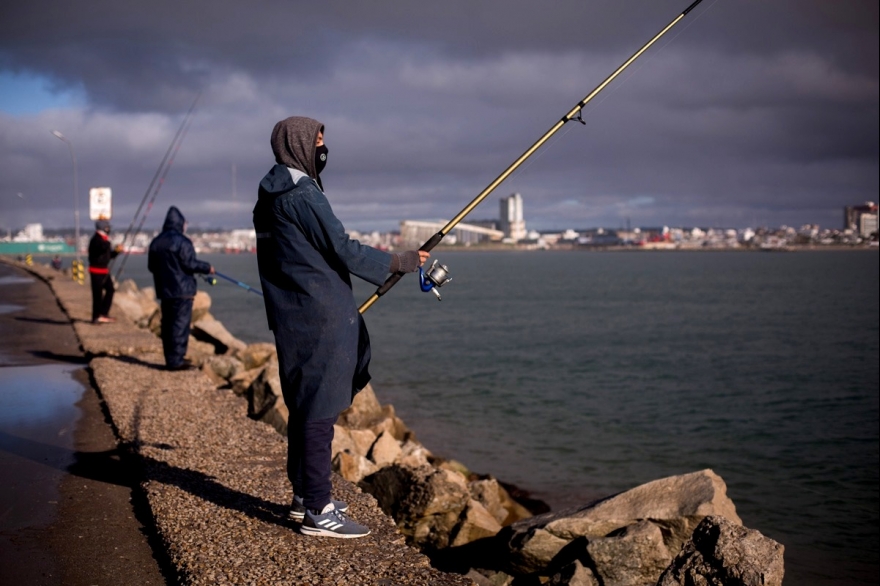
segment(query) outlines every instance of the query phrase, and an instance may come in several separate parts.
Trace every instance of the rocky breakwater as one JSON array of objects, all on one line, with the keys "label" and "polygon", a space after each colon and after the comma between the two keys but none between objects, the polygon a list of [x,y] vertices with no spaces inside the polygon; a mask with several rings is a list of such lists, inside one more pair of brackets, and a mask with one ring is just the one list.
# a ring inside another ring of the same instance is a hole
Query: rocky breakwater
[{"label": "rocky breakwater", "polygon": [[[393,519],[406,541],[429,555],[436,567],[469,576],[476,584],[519,586],[533,584],[623,586],[649,584],[674,585],[696,584],[781,585],[783,546],[743,526],[723,480],[710,469],[657,480],[579,507],[553,513],[491,476],[475,474],[459,463],[434,456],[398,416],[391,405],[382,405],[369,385],[339,417],[332,448],[334,472],[374,497],[381,509]],[[288,413],[281,394],[277,357],[273,344],[245,344],[233,336],[210,313],[210,298],[201,291],[196,298],[189,355],[219,389],[227,389],[246,400],[248,417],[265,422],[286,436]],[[150,289],[139,290],[130,280],[120,286],[114,302],[138,326],[158,333],[159,309]]]}]

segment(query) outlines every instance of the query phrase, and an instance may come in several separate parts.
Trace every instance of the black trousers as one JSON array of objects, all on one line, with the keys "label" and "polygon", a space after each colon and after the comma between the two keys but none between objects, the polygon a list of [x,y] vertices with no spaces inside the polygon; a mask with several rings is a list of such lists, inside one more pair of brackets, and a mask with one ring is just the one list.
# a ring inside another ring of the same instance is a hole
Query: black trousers
[{"label": "black trousers", "polygon": [[179,366],[183,363],[187,348],[191,325],[193,298],[171,298],[161,300],[161,335],[166,366],[172,367]]},{"label": "black trousers", "polygon": [[298,421],[291,412],[288,427],[288,450],[287,473],[295,494],[301,497],[306,508],[321,511],[331,500],[331,446],[334,434],[334,427],[337,417],[322,420]]},{"label": "black trousers", "polygon": [[108,316],[111,307],[115,289],[113,283],[111,276],[108,274],[100,274],[90,273],[90,279],[92,294],[92,322],[101,316]]}]

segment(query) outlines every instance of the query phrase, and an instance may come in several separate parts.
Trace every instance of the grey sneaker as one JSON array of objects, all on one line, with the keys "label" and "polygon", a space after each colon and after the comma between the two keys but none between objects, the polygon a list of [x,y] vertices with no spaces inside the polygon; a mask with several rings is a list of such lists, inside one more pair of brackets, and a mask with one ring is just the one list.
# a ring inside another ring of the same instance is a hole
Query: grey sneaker
[{"label": "grey sneaker", "polygon": [[341,511],[337,510],[331,501],[318,515],[307,509],[300,530],[302,534],[346,539],[362,537],[370,534],[370,530],[366,527],[355,522],[345,516]]},{"label": "grey sneaker", "polygon": [[[295,495],[293,499],[289,513],[289,518],[295,521],[303,522],[302,521],[305,515],[306,508],[301,497]],[[332,500],[330,501],[338,511],[345,513],[349,508],[348,504],[342,501]]]}]

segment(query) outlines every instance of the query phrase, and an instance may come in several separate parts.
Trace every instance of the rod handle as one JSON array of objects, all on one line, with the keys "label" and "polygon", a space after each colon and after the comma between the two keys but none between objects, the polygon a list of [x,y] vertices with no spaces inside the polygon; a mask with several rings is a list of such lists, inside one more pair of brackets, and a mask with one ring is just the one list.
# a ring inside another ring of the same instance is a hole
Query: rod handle
[{"label": "rod handle", "polygon": [[[372,296],[359,307],[359,313],[363,314],[380,297],[386,293],[402,278],[405,273],[398,272],[390,275],[386,280],[376,291]],[[418,249],[429,252],[441,241],[444,236],[442,231],[435,234]]]},{"label": "rod handle", "polygon": [[419,250],[429,252],[441,241],[444,236],[443,232],[439,232],[434,235],[419,248]]}]

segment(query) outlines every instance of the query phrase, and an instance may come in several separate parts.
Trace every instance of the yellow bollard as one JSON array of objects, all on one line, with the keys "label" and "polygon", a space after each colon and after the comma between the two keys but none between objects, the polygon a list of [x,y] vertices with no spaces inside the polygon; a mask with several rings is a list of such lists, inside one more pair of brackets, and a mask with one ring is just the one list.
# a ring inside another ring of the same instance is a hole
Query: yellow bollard
[{"label": "yellow bollard", "polygon": [[33,260],[32,256],[29,252],[25,257],[25,263],[28,267],[33,265]]},{"label": "yellow bollard", "polygon": [[78,260],[73,260],[71,270],[72,279],[78,284],[83,285],[85,280],[85,274],[84,265],[82,261]]}]

